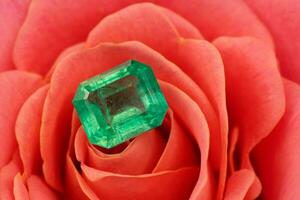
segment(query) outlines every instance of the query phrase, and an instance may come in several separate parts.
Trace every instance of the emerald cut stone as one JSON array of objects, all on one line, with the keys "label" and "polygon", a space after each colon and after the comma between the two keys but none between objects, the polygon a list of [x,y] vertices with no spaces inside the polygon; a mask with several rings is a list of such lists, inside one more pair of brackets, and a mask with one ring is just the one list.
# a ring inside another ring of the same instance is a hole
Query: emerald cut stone
[{"label": "emerald cut stone", "polygon": [[131,60],[106,72],[80,83],[74,98],[73,103],[90,143],[107,148],[111,148],[128,140],[144,132],[161,125],[167,110],[168,106],[152,70],[148,65],[132,60]]}]

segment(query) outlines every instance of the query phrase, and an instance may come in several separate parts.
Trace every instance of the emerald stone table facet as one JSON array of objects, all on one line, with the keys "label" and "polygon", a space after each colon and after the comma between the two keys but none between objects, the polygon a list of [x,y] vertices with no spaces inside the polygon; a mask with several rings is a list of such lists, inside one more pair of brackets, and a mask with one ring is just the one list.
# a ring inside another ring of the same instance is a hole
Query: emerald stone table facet
[{"label": "emerald stone table facet", "polygon": [[90,143],[106,148],[111,148],[128,140],[144,132],[161,125],[168,108],[167,103],[160,89],[157,81],[151,68],[145,64],[131,60],[108,71],[83,82],[79,85],[77,91],[73,100],[73,104],[78,114],[80,120],[86,133]]}]

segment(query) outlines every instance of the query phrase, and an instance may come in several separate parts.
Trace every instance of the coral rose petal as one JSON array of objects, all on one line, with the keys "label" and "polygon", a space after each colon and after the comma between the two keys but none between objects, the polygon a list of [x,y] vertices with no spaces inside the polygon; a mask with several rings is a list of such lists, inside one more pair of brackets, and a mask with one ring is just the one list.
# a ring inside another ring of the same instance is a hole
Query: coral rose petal
[{"label": "coral rose petal", "polygon": [[226,152],[226,141],[224,141],[227,136],[228,123],[226,107],[225,81],[224,68],[221,56],[216,48],[208,42],[203,40],[199,40],[185,39],[180,44],[176,50],[173,54],[172,61],[182,68],[181,69],[197,83],[205,93],[209,99],[217,113],[219,113],[219,125],[221,130],[218,134],[220,135],[213,135],[211,139],[211,147],[214,159],[220,160],[222,153],[220,155],[220,150],[221,146]]},{"label": "coral rose petal", "polygon": [[188,3],[184,0],[178,0],[171,3],[167,0],[161,0],[159,4],[172,10],[186,19],[198,28],[207,40],[212,40],[220,36],[226,35],[227,36],[252,36],[257,38],[265,42],[271,46],[273,46],[272,38],[266,27],[260,22],[256,16],[248,7],[243,1],[227,0],[225,4],[223,0],[192,0]]},{"label": "coral rose petal", "polygon": [[65,194],[67,198],[67,199],[82,200],[99,200],[99,199],[96,195],[83,179],[81,175],[77,170],[74,165],[74,164],[68,154],[67,159],[65,173],[66,173],[65,180]]},{"label": "coral rose petal", "polygon": [[[174,171],[169,171],[158,173],[150,174],[148,175],[132,176],[115,174],[98,170],[82,165],[83,174],[84,178],[90,186],[100,199],[114,200],[115,199],[143,199],[147,200],[154,199],[187,199],[189,196],[197,179],[197,175],[199,172],[199,167],[192,167],[184,168]],[[172,192],[165,192],[170,190],[172,188]],[[145,196],[145,191],[148,193]]]},{"label": "coral rose petal", "polygon": [[31,175],[28,179],[27,181],[27,185],[30,199],[33,200],[42,200],[40,199],[47,200],[58,200],[58,197],[41,178],[35,175]]},{"label": "coral rose petal", "polygon": [[24,171],[23,175],[25,179],[32,173],[39,173],[42,162],[41,163],[40,146],[40,133],[41,119],[44,102],[46,96],[50,85],[45,85],[36,91],[26,100],[19,113],[16,123],[15,128],[17,141],[19,146],[20,156],[23,163]]},{"label": "coral rose petal", "polygon": [[22,176],[19,174],[17,174],[14,178],[13,184],[13,188],[15,200],[29,200],[29,196],[26,186],[23,181]]},{"label": "coral rose petal", "polygon": [[138,42],[130,42],[122,44],[103,44],[94,48],[86,50],[82,52],[71,55],[64,59],[58,65],[54,71],[51,83],[50,90],[45,102],[41,131],[41,152],[44,163],[43,168],[45,176],[45,180],[52,186],[58,189],[62,189],[61,178],[61,169],[64,161],[64,157],[66,150],[66,142],[69,141],[72,112],[73,107],[71,101],[78,85],[82,81],[90,77],[100,73],[129,59],[135,59],[151,65],[158,78],[169,82],[179,87],[196,101],[203,111],[208,122],[213,126],[217,121],[215,114],[207,98],[197,85],[175,65],[167,60],[162,56],[148,47]]},{"label": "coral rose petal", "polygon": [[[272,50],[266,45],[254,38],[234,38],[224,37],[216,40],[214,43],[221,53],[225,67],[226,85],[226,89],[228,104],[229,115],[233,123],[240,128],[238,145],[241,164],[239,163],[241,168],[251,168],[251,164],[249,158],[249,153],[257,143],[269,134],[276,125],[282,116],[285,108],[284,92],[280,75],[277,66],[276,58]],[[249,193],[250,198],[254,198],[258,195],[259,190]]]},{"label": "coral rose petal", "polygon": [[75,141],[76,134],[81,125],[81,123],[78,117],[77,113],[75,109],[74,108],[72,113],[71,130],[70,137],[69,141],[67,154],[69,155],[72,160],[76,160],[74,145]]},{"label": "coral rose petal", "polygon": [[1,46],[0,47],[0,72],[3,71],[9,70],[14,68],[14,63],[13,65],[12,57],[13,49],[17,35],[18,32],[26,16],[27,11],[30,1],[31,0],[24,0],[18,1],[15,0],[11,1],[1,1],[0,4],[0,34],[1,32],[0,42]]},{"label": "coral rose petal", "polygon": [[60,52],[69,46],[79,42],[84,41],[90,30],[108,13],[115,11],[128,4],[127,2],[120,1],[120,0],[108,3],[106,0],[93,0],[88,2],[81,0],[75,2],[71,0],[62,1],[58,0],[50,1],[37,0],[32,2],[26,19],[17,37],[14,52],[14,61],[18,69],[27,70],[37,72],[45,75]]},{"label": "coral rose petal", "polygon": [[170,133],[167,144],[162,155],[161,156],[153,172],[159,172],[167,170],[174,170],[189,166],[195,166],[199,165],[200,155],[199,157],[199,152],[194,141],[192,139],[187,133],[186,135],[186,130],[182,126],[175,117],[173,111],[170,111],[170,118],[171,128]]},{"label": "coral rose petal", "polygon": [[75,134],[81,125],[81,123],[78,117],[76,110],[74,108],[72,116],[72,123],[71,127],[72,126],[71,133],[72,135],[76,135]]},{"label": "coral rose petal", "polygon": [[244,170],[237,171],[232,174],[229,178],[226,185],[226,191],[224,197],[225,200],[241,200],[245,199],[245,197],[250,187],[254,182],[255,178],[255,175],[253,171],[246,169],[242,169]]},{"label": "coral rose petal", "polygon": [[97,197],[94,193],[86,183],[83,179],[80,174],[81,170],[79,167],[79,163],[76,159],[74,147],[74,142],[76,134],[78,130],[81,125],[76,112],[74,108],[72,115],[72,127],[66,158],[66,165],[64,173],[65,173],[64,181],[64,185],[65,197],[68,199],[89,200],[88,199],[96,200],[95,199],[99,200],[98,199]]},{"label": "coral rose petal", "polygon": [[[227,142],[226,140],[227,136],[228,123],[226,107],[225,81],[224,68],[221,57],[217,49],[212,45],[210,43],[203,40],[197,40],[187,39],[182,41],[178,47],[174,52],[172,57],[172,61],[182,68],[182,70],[196,82],[206,94],[219,116],[219,120],[218,131],[212,132],[212,134],[218,134],[216,135],[211,135],[210,142],[211,145],[210,150],[212,154],[212,159],[216,164],[219,167],[221,157],[226,156]],[[226,160],[224,160],[226,164]]]},{"label": "coral rose petal", "polygon": [[227,154],[227,141],[228,123],[226,105],[225,82],[224,68],[221,57],[217,49],[211,44],[203,40],[184,39],[180,44],[175,51],[172,51],[172,56],[171,60],[175,63],[201,87],[209,99],[213,106],[216,113],[218,113],[219,123],[209,127],[211,132],[210,139],[210,159],[212,162],[214,169],[219,173],[219,190],[218,194],[222,195],[226,178]]},{"label": "coral rose petal", "polygon": [[300,33],[300,2],[297,0],[287,0],[283,1],[263,0],[265,1],[257,0],[246,0],[249,6],[254,10],[257,15],[265,24],[273,36],[276,47],[277,55],[279,58],[283,75],[290,79],[299,83],[300,85],[300,41],[299,37]]},{"label": "coral rose petal", "polygon": [[125,150],[120,153],[116,154],[108,155],[97,155],[94,149],[91,148],[83,128],[80,128],[76,134],[75,143],[75,151],[77,156],[77,160],[82,163],[88,166],[105,171],[121,174],[135,175],[149,173],[152,171],[162,152],[165,146],[165,139],[162,134],[156,129],[143,134],[137,137],[129,144]]},{"label": "coral rose petal", "polygon": [[237,166],[235,165],[237,164],[236,155],[235,157],[237,150],[237,144],[239,136],[239,129],[237,127],[233,127],[231,131],[230,132],[229,136],[228,159],[228,166],[229,172],[230,174],[234,172],[235,171]]},{"label": "coral rose petal", "polygon": [[256,147],[253,153],[255,164],[255,168],[262,183],[263,189],[262,194],[262,198],[267,199],[288,199],[295,200],[300,198],[300,190],[299,192],[300,184],[300,156],[299,151],[300,137],[299,133],[300,127],[300,86],[292,81],[284,80],[286,99],[286,111],[283,117],[273,132]]},{"label": "coral rose petal", "polygon": [[45,76],[46,81],[47,80],[50,80],[52,75],[53,75],[53,70],[54,72],[55,68],[59,62],[69,55],[71,55],[71,54],[79,52],[84,49],[84,43],[79,43],[69,47],[62,51],[56,59],[54,63],[51,68]]},{"label": "coral rose petal", "polygon": [[183,92],[174,86],[168,83],[164,82],[160,82],[163,91],[165,95],[168,100],[169,106],[173,109],[174,113],[183,123],[191,137],[195,140],[198,146],[199,150],[201,154],[200,163],[200,174],[197,183],[191,196],[191,199],[211,199],[215,193],[214,188],[215,188],[210,172],[210,167],[208,163],[209,139],[209,131],[207,122],[202,112],[197,104],[188,96]]},{"label": "coral rose petal", "polygon": [[276,58],[272,50],[256,39],[250,38],[235,38],[223,37],[216,40],[214,43],[221,53],[225,67],[226,84],[229,114],[232,118],[233,122],[237,124],[240,128],[240,132],[242,153],[248,153],[260,140],[268,135],[278,122],[282,116],[285,108],[284,92],[280,75],[277,66]]},{"label": "coral rose petal", "polygon": [[14,198],[13,189],[13,183],[15,175],[20,171],[21,167],[21,165],[17,152],[14,155],[13,159],[6,165],[0,169],[0,199],[11,200],[15,199]]},{"label": "coral rose petal", "polygon": [[168,9],[161,7],[162,12],[167,18],[168,21],[169,19],[174,27],[175,25],[175,27],[178,32],[180,36],[180,37],[187,38],[203,39],[203,37],[197,28],[194,26],[188,21],[187,20],[176,13]]},{"label": "coral rose petal", "polygon": [[13,153],[17,145],[15,135],[15,122],[19,111],[25,100],[40,86],[42,81],[40,76],[35,74],[19,71],[9,71],[0,74],[0,94],[1,98],[0,103],[1,110],[0,117],[0,127],[1,137],[0,144],[1,148],[6,150],[0,151],[0,168],[4,165],[10,160]]},{"label": "coral rose petal", "polygon": [[84,49],[85,45],[85,43],[78,43],[76,44],[71,46],[63,50],[56,59],[54,64],[53,66],[57,65],[57,63],[58,63],[66,57],[71,54],[73,54],[79,52]]},{"label": "coral rose petal", "polygon": [[[172,46],[180,40],[180,36],[178,30],[180,30],[184,36],[195,37],[199,39],[201,36],[192,25],[171,11],[166,11],[158,6],[148,3],[142,3],[140,4],[135,4],[110,15],[102,20],[91,32],[87,40],[87,45],[91,47],[103,42],[119,42],[135,40],[143,43],[158,51],[164,55],[168,55]],[[175,25],[179,26],[177,31]],[[171,21],[167,16],[171,16]],[[173,25],[172,21],[177,21]]]}]

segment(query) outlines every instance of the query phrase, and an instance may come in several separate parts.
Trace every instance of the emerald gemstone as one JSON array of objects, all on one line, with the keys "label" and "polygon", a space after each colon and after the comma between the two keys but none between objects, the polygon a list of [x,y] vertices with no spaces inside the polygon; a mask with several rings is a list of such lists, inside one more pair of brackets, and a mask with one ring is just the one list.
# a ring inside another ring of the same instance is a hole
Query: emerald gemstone
[{"label": "emerald gemstone", "polygon": [[144,132],[161,125],[167,110],[168,106],[152,70],[148,65],[132,60],[131,60],[106,72],[91,78],[79,84],[77,91],[73,100],[73,104],[78,114],[80,120],[86,133],[90,143],[107,148],[111,148],[128,140]]}]

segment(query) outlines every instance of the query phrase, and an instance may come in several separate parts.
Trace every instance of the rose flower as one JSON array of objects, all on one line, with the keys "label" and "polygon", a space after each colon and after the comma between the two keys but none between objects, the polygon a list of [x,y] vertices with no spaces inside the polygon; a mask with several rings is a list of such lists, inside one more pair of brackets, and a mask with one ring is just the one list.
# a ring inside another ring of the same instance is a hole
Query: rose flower
[{"label": "rose flower", "polygon": [[[198,200],[221,199],[235,200],[244,199],[300,199],[300,85],[300,2],[295,0],[278,1],[266,0],[230,0],[226,1],[216,0],[157,0],[146,2],[117,0],[113,1],[98,0],[84,1],[1,0],[0,5],[0,148],[0,199],[98,199],[102,200],[131,199],[161,199],[165,200],[186,199]],[[109,150],[90,144],[72,104],[72,99],[79,83],[130,59],[137,60],[151,66],[169,105],[169,109],[161,126]]]}]

